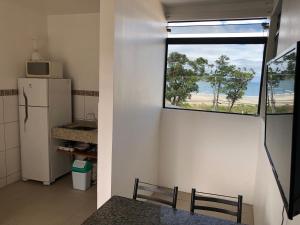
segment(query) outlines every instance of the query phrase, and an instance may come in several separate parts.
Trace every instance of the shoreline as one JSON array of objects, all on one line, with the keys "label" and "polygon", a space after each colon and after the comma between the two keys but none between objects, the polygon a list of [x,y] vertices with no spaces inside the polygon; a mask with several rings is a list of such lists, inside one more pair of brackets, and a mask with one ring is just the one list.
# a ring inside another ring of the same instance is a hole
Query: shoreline
[{"label": "shoreline", "polygon": [[[212,104],[213,100],[213,94],[200,93],[194,94],[196,93],[190,95],[192,96],[185,102],[194,105],[208,104]],[[293,102],[294,94],[285,93],[281,94],[275,95],[275,100],[277,103],[277,105],[283,105],[290,104]],[[243,96],[243,98],[237,101],[236,104],[244,104],[257,105],[259,101],[259,96]],[[229,102],[224,94],[223,94],[219,96],[219,103],[222,105],[227,105],[230,103]]]}]

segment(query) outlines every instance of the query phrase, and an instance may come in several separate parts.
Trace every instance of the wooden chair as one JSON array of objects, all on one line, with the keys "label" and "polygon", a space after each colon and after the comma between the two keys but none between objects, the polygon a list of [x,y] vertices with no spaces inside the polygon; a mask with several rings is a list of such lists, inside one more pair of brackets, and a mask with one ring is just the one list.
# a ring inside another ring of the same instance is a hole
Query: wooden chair
[{"label": "wooden chair", "polygon": [[[191,198],[191,206],[190,210],[193,214],[195,209],[196,210],[200,210],[211,211],[226,214],[233,216],[237,218],[237,223],[241,223],[242,211],[242,205],[243,197],[240,195],[237,197],[226,196],[201,192],[196,192],[196,189],[192,189]],[[212,207],[199,204],[197,204],[197,201],[210,202],[216,203],[225,206],[225,205],[232,206],[237,209],[235,211],[227,209],[220,207]]]},{"label": "wooden chair", "polygon": [[[135,180],[133,196],[133,199],[137,200],[138,199],[143,199],[148,200],[153,202],[157,202],[162,204],[170,206],[175,209],[177,204],[178,187],[170,188],[163,187],[139,181],[138,177]],[[144,193],[139,193],[139,191],[141,191]]]}]

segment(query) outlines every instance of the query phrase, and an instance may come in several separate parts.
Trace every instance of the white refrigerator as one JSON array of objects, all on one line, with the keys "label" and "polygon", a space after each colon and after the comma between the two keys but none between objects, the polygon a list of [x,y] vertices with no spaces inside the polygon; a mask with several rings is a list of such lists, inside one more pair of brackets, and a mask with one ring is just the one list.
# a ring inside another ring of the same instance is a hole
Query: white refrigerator
[{"label": "white refrigerator", "polygon": [[19,105],[20,134],[21,154],[21,158],[22,178],[24,181],[29,180],[41,181],[45,185],[50,185],[57,178],[71,171],[71,157],[67,155],[57,152],[57,146],[61,141],[51,138],[51,130],[53,127],[65,125],[72,122],[71,82],[71,79],[51,79],[29,78],[20,78],[18,81]]}]

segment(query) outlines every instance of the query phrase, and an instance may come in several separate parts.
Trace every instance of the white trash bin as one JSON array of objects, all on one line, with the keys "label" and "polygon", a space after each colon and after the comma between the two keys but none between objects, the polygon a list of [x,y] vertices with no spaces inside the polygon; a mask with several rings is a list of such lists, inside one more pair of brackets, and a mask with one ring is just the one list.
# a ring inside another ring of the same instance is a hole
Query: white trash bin
[{"label": "white trash bin", "polygon": [[92,164],[88,161],[79,160],[75,160],[72,167],[72,172],[73,188],[79,190],[85,191],[90,187],[91,183],[91,176]]}]

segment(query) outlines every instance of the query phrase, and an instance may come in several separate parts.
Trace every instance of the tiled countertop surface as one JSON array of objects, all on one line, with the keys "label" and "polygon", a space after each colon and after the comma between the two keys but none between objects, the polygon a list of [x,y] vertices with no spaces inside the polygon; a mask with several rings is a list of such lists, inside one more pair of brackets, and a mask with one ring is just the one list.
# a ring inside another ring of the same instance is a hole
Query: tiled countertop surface
[{"label": "tiled countertop surface", "polygon": [[181,210],[173,210],[172,208],[139,201],[118,196],[114,196],[89,218],[82,225],[237,225],[237,223],[211,217],[201,215],[191,214],[190,212]]},{"label": "tiled countertop surface", "polygon": [[93,144],[97,144],[97,135],[98,133],[97,126],[96,122],[80,121],[78,121],[74,123],[74,124],[82,126],[95,127],[95,130],[84,130],[70,129],[65,127],[61,127],[53,128],[52,131],[52,137],[55,138],[59,139],[75,141],[89,143]]}]

